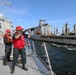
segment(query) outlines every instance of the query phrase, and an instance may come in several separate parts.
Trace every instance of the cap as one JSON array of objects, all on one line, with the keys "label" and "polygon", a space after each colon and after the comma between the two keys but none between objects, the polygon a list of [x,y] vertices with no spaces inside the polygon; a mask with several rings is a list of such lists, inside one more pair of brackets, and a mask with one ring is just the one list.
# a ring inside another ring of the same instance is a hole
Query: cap
[{"label": "cap", "polygon": [[24,30],[21,26],[17,26],[16,29],[17,30]]},{"label": "cap", "polygon": [[10,29],[7,29],[6,32],[10,33],[11,32]]}]

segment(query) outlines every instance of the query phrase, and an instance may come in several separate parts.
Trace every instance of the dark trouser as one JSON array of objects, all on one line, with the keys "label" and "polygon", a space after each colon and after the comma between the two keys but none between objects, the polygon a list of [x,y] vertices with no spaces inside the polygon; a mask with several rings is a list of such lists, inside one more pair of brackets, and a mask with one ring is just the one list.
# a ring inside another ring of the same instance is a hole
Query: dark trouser
[{"label": "dark trouser", "polygon": [[15,66],[17,62],[19,54],[21,55],[22,66],[23,65],[27,64],[26,63],[26,55],[25,48],[19,49],[14,48],[13,51],[13,61],[12,66]]},{"label": "dark trouser", "polygon": [[6,61],[10,59],[10,57],[12,49],[12,45],[5,45],[5,52],[4,61]]}]

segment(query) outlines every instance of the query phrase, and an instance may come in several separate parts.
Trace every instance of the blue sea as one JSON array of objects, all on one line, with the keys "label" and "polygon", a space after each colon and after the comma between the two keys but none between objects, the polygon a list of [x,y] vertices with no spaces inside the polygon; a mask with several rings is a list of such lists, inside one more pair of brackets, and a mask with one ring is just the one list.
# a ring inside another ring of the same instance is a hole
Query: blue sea
[{"label": "blue sea", "polygon": [[[53,70],[56,74],[57,75],[76,75],[76,47],[74,46],[59,45],[58,45],[50,42],[46,42],[45,41],[46,45],[50,59],[51,65]],[[45,61],[47,65],[48,63],[46,61],[45,53],[44,46],[42,41],[35,41],[33,40],[35,46],[36,52],[36,53],[40,58],[41,56],[41,60],[42,58],[44,62]],[[31,48],[33,49],[32,42],[31,44]]]}]

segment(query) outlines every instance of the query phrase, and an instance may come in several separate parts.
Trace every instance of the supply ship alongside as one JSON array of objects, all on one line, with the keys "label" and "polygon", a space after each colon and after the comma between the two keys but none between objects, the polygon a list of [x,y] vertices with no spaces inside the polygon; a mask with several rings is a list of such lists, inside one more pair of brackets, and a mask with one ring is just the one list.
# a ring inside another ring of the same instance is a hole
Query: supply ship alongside
[{"label": "supply ship alongside", "polygon": [[40,20],[39,22],[39,26],[27,29],[28,30],[31,32],[32,32],[32,34],[31,39],[36,40],[44,41],[49,42],[60,44],[72,45],[76,45],[76,24],[74,24],[74,29],[71,33],[70,31],[70,27],[69,29],[67,22],[64,26],[63,28],[62,26],[62,33],[60,34],[59,35],[58,28],[56,28],[55,27],[54,32],[53,34],[52,27],[52,26],[47,23],[45,23],[45,20]]}]

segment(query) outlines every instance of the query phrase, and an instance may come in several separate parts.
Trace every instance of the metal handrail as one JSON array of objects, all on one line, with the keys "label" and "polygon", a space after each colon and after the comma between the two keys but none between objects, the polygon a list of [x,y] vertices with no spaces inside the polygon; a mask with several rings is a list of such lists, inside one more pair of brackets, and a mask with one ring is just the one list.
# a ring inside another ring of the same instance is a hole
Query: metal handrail
[{"label": "metal handrail", "polygon": [[33,48],[36,56],[36,52],[34,42],[32,40]]},{"label": "metal handrail", "polygon": [[49,65],[50,73],[53,75],[53,73],[50,60],[47,49],[46,44],[44,41],[43,43],[46,54],[47,60]]},{"label": "metal handrail", "polygon": [[[35,45],[33,41],[32,42],[33,48],[35,53],[44,64],[46,67],[47,65],[47,69],[48,68],[51,75],[54,75],[51,65],[50,59],[49,56],[47,49],[46,44],[44,41],[42,46],[44,47],[44,50],[46,54],[45,54],[47,59],[48,65],[42,60],[43,59],[39,57],[41,56],[37,55]],[[39,45],[38,43],[37,45]]]}]

